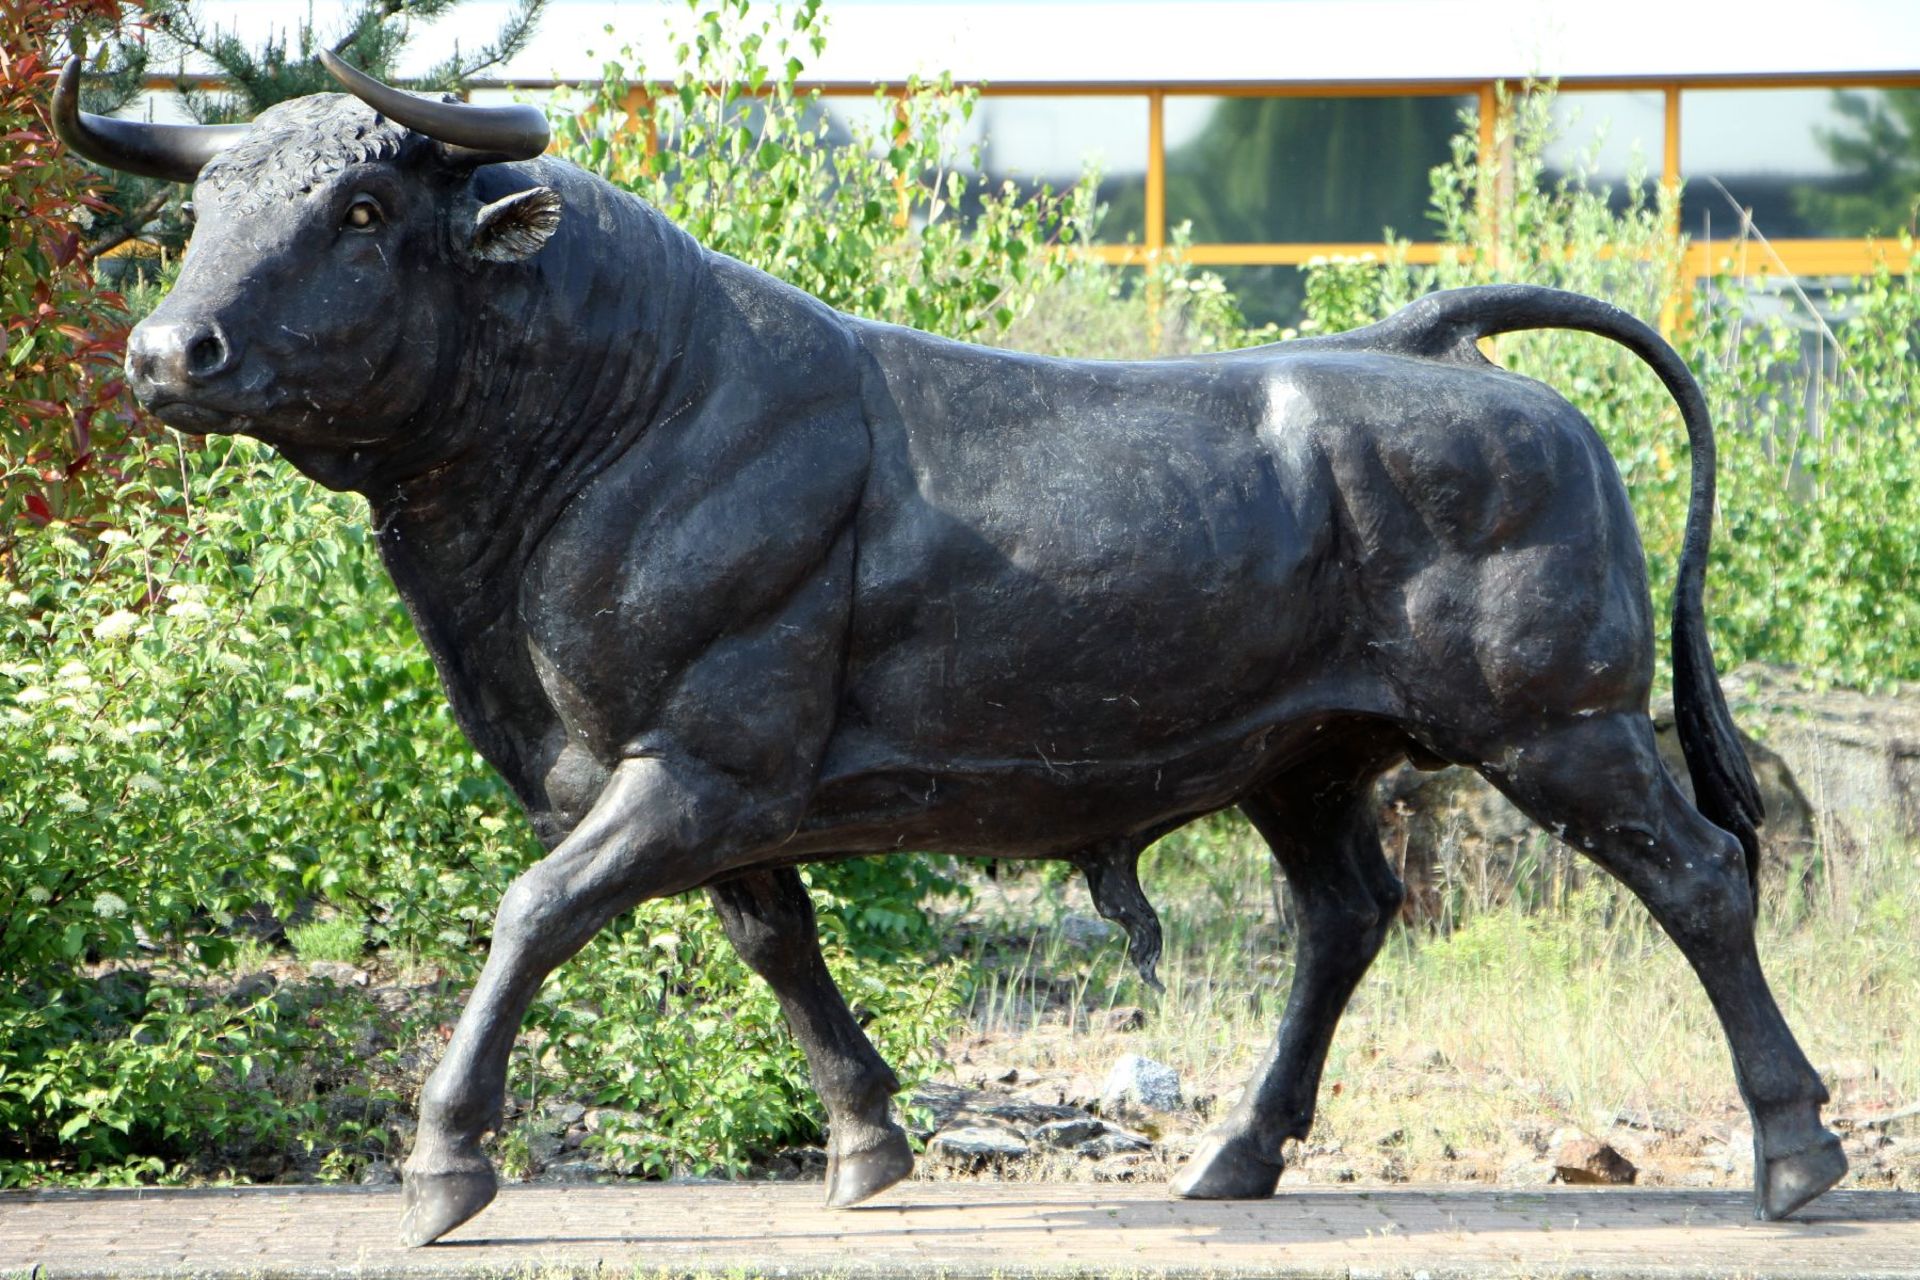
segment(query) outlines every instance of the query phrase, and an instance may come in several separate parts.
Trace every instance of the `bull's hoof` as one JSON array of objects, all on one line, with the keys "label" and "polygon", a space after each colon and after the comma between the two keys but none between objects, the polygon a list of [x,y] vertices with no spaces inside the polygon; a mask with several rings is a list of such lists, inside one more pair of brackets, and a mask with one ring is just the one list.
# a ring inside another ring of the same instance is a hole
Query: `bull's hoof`
[{"label": "bull's hoof", "polygon": [[880,1144],[866,1150],[835,1154],[830,1157],[827,1173],[826,1204],[832,1208],[850,1207],[869,1199],[908,1176],[913,1169],[913,1156],[904,1133],[892,1127]]},{"label": "bull's hoof", "polygon": [[1263,1153],[1250,1138],[1243,1136],[1219,1137],[1208,1134],[1170,1185],[1170,1195],[1179,1198],[1217,1200],[1267,1198],[1274,1194],[1285,1163],[1276,1157]]},{"label": "bull's hoof", "polygon": [[1778,1220],[1796,1211],[1835,1185],[1849,1168],[1839,1138],[1823,1130],[1819,1140],[1801,1150],[1787,1155],[1757,1159],[1755,1193],[1756,1217],[1768,1221]]},{"label": "bull's hoof", "polygon": [[491,1167],[483,1163],[478,1168],[467,1167],[446,1171],[404,1171],[403,1214],[400,1227],[401,1242],[408,1248],[430,1244],[480,1212],[496,1197],[497,1182]]}]

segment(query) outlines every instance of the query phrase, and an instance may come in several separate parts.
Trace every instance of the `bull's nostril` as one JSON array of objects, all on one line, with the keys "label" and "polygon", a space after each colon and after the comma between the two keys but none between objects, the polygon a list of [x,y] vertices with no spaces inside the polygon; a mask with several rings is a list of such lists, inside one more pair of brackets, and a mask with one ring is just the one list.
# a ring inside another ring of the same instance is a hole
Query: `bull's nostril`
[{"label": "bull's nostril", "polygon": [[195,338],[189,345],[186,352],[188,368],[192,374],[203,376],[216,372],[224,365],[227,355],[226,346],[216,333],[208,333]]}]

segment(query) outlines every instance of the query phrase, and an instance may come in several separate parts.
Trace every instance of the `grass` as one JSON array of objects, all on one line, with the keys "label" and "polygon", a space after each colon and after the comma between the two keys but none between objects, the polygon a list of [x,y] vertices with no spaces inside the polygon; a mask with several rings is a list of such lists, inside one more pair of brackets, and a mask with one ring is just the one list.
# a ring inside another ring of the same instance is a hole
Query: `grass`
[{"label": "grass", "polygon": [[[1744,1161],[1744,1124],[1725,1040],[1697,978],[1636,900],[1596,872],[1553,894],[1498,893],[1483,904],[1450,912],[1451,930],[1398,926],[1352,1001],[1330,1054],[1311,1145],[1392,1150],[1410,1163],[1473,1179],[1498,1177],[1516,1147],[1565,1127],[1603,1132],[1623,1113],[1690,1135],[1694,1150],[1716,1140]],[[1008,1041],[994,1052],[1042,1070],[1078,1072],[1096,1079],[1119,1052],[1140,1052],[1179,1068],[1190,1095],[1232,1100],[1278,1025],[1292,973],[1290,943],[1263,846],[1242,823],[1216,818],[1162,842],[1143,859],[1142,880],[1166,922],[1165,994],[1157,999],[1130,975],[1118,934],[1093,948],[1074,942],[1093,910],[1081,885],[1038,876],[981,893],[983,979],[968,1010],[976,1033]],[[1804,1049],[1835,1087],[1829,1116],[1869,1113],[1920,1100],[1920,929],[1920,851],[1887,841],[1836,866],[1820,862],[1763,901],[1758,944],[1775,994]],[[1149,1008],[1146,1028],[1122,1037],[1100,1032],[1102,1011],[1126,1003]],[[1014,921],[1052,918],[1020,948]],[[1530,910],[1529,898],[1558,904]]]},{"label": "grass", "polygon": [[360,960],[367,946],[364,932],[359,922],[343,917],[334,917],[291,927],[287,930],[288,938],[297,958],[304,963],[331,962],[352,964]]}]

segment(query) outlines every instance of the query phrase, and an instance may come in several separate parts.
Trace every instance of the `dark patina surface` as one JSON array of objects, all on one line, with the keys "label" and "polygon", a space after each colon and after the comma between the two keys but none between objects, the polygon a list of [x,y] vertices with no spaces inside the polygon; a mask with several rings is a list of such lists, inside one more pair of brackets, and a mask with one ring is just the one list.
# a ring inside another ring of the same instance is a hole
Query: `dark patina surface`
[{"label": "dark patina surface", "polygon": [[[1177,1196],[1244,1199],[1274,1192],[1284,1138],[1305,1136],[1334,1024],[1402,900],[1368,808],[1370,781],[1398,760],[1468,765],[1635,890],[1688,955],[1721,1016],[1755,1128],[1757,1211],[1776,1218],[1821,1193],[1846,1167],[1817,1113],[1826,1094],[1766,990],[1750,927],[1758,800],[1711,667],[1702,602],[1715,466],[1700,390],[1667,343],[1623,311],[1574,295],[1515,285],[1439,293],[1366,330],[1212,357],[1137,363],[1068,362],[986,350],[853,318],[692,241],[641,201],[542,153],[548,131],[531,107],[481,108],[401,94],[328,59],[351,94],[302,98],[223,131],[143,126],[82,115],[69,65],[54,110],[68,145],[107,164],[194,183],[200,225],[174,291],[131,337],[128,370],[142,403],[180,430],[253,434],[321,483],[366,495],[383,555],[469,736],[515,790],[552,853],[504,893],[485,970],[422,1101],[418,1141],[406,1168],[405,1240],[425,1244],[483,1209],[496,1190],[480,1139],[498,1120],[510,1045],[541,980],[616,915],[651,897],[705,888],[742,956],[778,993],[832,1118],[829,1203],[858,1203],[906,1175],[912,1155],[889,1110],[896,1083],[831,984],[796,863],[911,848],[1078,862],[1150,976],[1159,936],[1133,868],[1145,844],[1196,816],[1238,805],[1268,841],[1301,910],[1298,964],[1287,1015],[1247,1091],[1173,1185]],[[1645,359],[1681,404],[1695,478],[1673,614],[1676,704],[1698,810],[1661,767],[1646,711],[1654,648],[1642,553],[1619,475],[1590,424],[1551,389],[1488,364],[1478,338],[1540,326],[1598,332]]]}]

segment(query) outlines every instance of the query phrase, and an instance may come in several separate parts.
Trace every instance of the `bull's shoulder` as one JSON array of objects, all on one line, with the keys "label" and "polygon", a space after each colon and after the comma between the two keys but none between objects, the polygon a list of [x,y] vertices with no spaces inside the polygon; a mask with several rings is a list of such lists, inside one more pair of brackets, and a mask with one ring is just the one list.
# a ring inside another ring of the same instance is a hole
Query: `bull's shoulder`
[{"label": "bull's shoulder", "polygon": [[534,552],[520,584],[518,610],[549,695],[574,735],[608,756],[690,717],[685,704],[715,683],[714,671],[788,672],[787,688],[814,709],[823,696],[815,659],[837,651],[854,515],[867,465],[868,439],[857,400],[841,398],[797,404],[768,388],[725,378],[697,403],[667,415],[577,494]]},{"label": "bull's shoulder", "polygon": [[706,250],[708,289],[702,300],[700,317],[683,358],[715,383],[729,379],[768,405],[813,403],[825,399],[857,400],[861,369],[859,344],[851,329],[852,320],[809,294],[726,255]]}]

